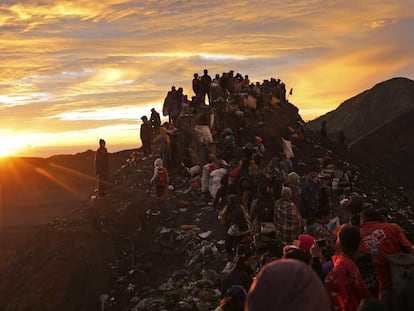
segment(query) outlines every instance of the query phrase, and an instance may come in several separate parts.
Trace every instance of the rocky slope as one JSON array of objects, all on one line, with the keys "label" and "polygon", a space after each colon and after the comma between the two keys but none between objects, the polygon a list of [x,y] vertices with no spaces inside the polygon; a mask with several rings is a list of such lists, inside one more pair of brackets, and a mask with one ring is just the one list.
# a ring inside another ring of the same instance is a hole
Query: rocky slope
[{"label": "rocky slope", "polygon": [[372,88],[361,93],[347,100],[338,106],[338,108],[312,121],[308,122],[308,126],[315,131],[319,131],[321,126],[322,121],[326,121],[328,136],[332,139],[336,140],[339,132],[343,130],[345,134],[347,144],[351,143],[363,136],[374,131],[384,125],[396,119],[414,108],[414,81],[406,78],[395,78],[379,83]]},{"label": "rocky slope", "polygon": [[[5,310],[155,310],[210,310],[217,306],[220,297],[219,283],[226,260],[223,243],[224,231],[217,218],[217,212],[212,209],[211,198],[192,186],[192,180],[179,165],[170,171],[172,189],[168,204],[172,217],[168,219],[161,218],[157,212],[152,191],[149,187],[149,180],[152,174],[152,159],[145,159],[139,154],[124,153],[123,164],[113,177],[114,187],[103,201],[92,197],[66,217],[54,220],[41,228],[0,273],[0,309]],[[401,225],[406,231],[409,238],[414,240],[413,210],[404,194],[404,190],[392,184],[384,176],[363,163],[357,165],[358,159],[354,158],[351,166],[354,190],[367,195],[368,199],[375,207],[384,208],[388,219]],[[339,166],[345,161],[351,161],[351,155],[346,148],[328,141],[322,145],[315,134],[308,133],[307,140],[294,141],[295,168],[301,173],[314,169],[320,170],[320,160],[329,151],[333,163]],[[280,147],[275,141],[287,131],[288,126],[296,128],[297,110],[294,106],[286,106],[265,115],[257,133],[261,135],[266,146],[274,153],[279,151]]]}]

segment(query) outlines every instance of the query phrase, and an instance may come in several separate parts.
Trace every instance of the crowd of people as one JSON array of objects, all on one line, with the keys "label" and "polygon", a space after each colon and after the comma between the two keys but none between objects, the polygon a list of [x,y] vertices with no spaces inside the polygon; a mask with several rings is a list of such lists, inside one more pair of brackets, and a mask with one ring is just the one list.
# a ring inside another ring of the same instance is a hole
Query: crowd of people
[{"label": "crowd of people", "polygon": [[[280,80],[272,79],[250,84],[249,77],[229,71],[211,78],[206,69],[203,76],[194,73],[193,86],[194,95],[189,102],[182,88],[172,87],[165,99],[163,113],[169,120],[162,125],[160,115],[153,109],[150,118],[142,117],[141,133],[142,149],[145,157],[155,156],[152,180],[161,215],[168,215],[168,197],[169,169],[182,165],[195,187],[205,196],[210,197],[226,233],[225,246],[227,257],[226,273],[222,283],[222,300],[217,310],[414,310],[412,299],[406,299],[414,290],[413,283],[404,284],[405,288],[393,288],[391,270],[386,255],[412,252],[411,244],[397,225],[384,222],[380,214],[363,195],[353,192],[351,170],[348,163],[334,163],[328,151],[315,167],[300,170],[290,145],[290,139],[303,139],[303,125],[299,122],[279,141],[266,143],[280,145],[280,154],[270,154],[262,139],[254,130],[267,109],[274,109],[287,104],[285,85]],[[320,140],[326,140],[326,127],[322,128]]]}]

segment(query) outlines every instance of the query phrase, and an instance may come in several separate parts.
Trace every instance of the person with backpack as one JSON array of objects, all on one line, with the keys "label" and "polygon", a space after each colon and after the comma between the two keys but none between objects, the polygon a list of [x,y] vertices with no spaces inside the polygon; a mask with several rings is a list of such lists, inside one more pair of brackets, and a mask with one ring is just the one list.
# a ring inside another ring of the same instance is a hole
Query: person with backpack
[{"label": "person with backpack", "polygon": [[158,145],[158,152],[159,156],[162,160],[165,167],[168,167],[168,161],[170,157],[171,147],[171,141],[167,128],[163,126],[164,127],[160,127],[159,132],[159,134],[154,138],[153,143],[157,145]]},{"label": "person with backpack", "polygon": [[166,206],[166,202],[168,197],[168,188],[169,182],[167,169],[163,166],[163,162],[161,158],[157,158],[154,162],[154,172],[150,182],[154,185],[154,189],[157,200],[158,205],[161,215],[166,215],[167,210]]},{"label": "person with backpack", "polygon": [[250,218],[252,222],[252,228],[254,233],[256,234],[261,232],[262,224],[269,224],[269,223],[274,225],[273,221],[274,217],[275,201],[272,196],[273,192],[272,187],[265,183],[259,185],[258,194],[258,198],[254,199],[251,206],[250,213]]},{"label": "person with backpack", "polygon": [[387,300],[391,295],[393,288],[391,270],[390,264],[385,256],[392,254],[405,253],[412,253],[413,251],[411,243],[400,228],[396,225],[392,223],[381,222],[381,216],[379,212],[372,208],[368,208],[362,211],[360,230],[361,238],[359,249],[362,253],[371,254],[375,268],[375,272],[378,283],[378,297],[382,300]]}]

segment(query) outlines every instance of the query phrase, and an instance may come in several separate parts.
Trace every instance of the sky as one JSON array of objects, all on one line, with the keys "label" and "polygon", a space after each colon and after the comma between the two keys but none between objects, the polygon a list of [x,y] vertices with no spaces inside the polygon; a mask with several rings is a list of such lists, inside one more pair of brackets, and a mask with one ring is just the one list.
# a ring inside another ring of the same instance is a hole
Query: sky
[{"label": "sky", "polygon": [[309,120],[334,109],[345,100],[385,80],[395,77],[414,78],[414,1],[349,0],[345,1],[324,0],[244,1],[145,0],[133,1],[123,0],[23,1],[1,0],[0,5],[0,156],[8,154],[45,157],[55,154],[70,154],[98,148],[98,138],[105,138],[109,152],[139,147],[140,116],[149,114],[152,107],[160,111],[165,95],[172,85],[184,87],[184,93],[192,96],[191,82],[194,72],[201,73],[206,67],[211,75],[231,70],[248,75],[253,82],[273,77],[281,79],[294,94],[288,99],[298,107],[302,119]]}]

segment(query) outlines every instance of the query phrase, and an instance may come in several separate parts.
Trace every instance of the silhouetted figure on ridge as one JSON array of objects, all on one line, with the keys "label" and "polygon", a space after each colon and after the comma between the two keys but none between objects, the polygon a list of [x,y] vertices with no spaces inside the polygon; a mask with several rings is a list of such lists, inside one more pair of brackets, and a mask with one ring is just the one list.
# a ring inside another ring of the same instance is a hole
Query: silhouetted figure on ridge
[{"label": "silhouetted figure on ridge", "polygon": [[145,157],[151,154],[152,152],[151,147],[152,133],[152,129],[151,124],[148,120],[146,115],[141,117],[142,123],[140,129],[140,140],[141,138],[143,152]]},{"label": "silhouetted figure on ridge", "polygon": [[100,147],[96,150],[94,165],[95,163],[95,173],[98,179],[97,190],[98,197],[103,197],[106,193],[107,186],[108,182],[109,160],[109,156],[107,150],[105,146],[106,144],[105,140],[101,139],[100,138],[99,143]]},{"label": "silhouetted figure on ridge", "polygon": [[152,108],[151,111],[150,121],[152,129],[152,131],[153,135],[157,135],[159,132],[160,127],[161,123],[160,115],[159,114],[155,109],[156,108]]}]

